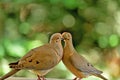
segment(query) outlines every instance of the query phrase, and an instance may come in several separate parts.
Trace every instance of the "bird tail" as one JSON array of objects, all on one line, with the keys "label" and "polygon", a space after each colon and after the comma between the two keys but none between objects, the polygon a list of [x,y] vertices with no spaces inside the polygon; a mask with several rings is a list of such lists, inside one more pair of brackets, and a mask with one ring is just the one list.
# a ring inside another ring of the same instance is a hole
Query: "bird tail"
[{"label": "bird tail", "polygon": [[19,71],[21,70],[19,69],[14,69],[12,70],[0,78],[0,80],[3,80],[9,77]]},{"label": "bird tail", "polygon": [[18,65],[18,62],[14,62],[16,63],[10,63],[9,66],[10,68],[19,69],[23,68],[23,65],[21,64]]},{"label": "bird tail", "polygon": [[107,79],[103,76],[100,74],[98,74],[94,75],[104,80],[109,80]]}]

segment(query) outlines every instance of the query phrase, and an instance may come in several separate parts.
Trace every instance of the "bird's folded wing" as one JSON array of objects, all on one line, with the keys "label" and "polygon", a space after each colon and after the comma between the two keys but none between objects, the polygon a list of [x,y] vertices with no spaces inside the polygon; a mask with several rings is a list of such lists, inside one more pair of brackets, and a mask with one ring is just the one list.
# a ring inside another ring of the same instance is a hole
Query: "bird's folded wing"
[{"label": "bird's folded wing", "polygon": [[71,54],[70,60],[73,65],[79,70],[85,73],[96,74],[101,74],[103,72],[101,71],[100,71],[93,67],[92,64],[91,64],[82,56],[75,52],[72,56]]},{"label": "bird's folded wing", "polygon": [[19,60],[27,60],[25,59],[33,55],[34,54],[34,50],[35,50],[39,49],[38,50],[42,47],[50,46],[49,45],[49,44],[45,44],[45,45],[37,47],[31,50]]},{"label": "bird's folded wing", "polygon": [[33,49],[29,52],[28,53],[28,54],[24,56],[24,57],[20,59],[17,65],[9,65],[13,67],[10,68],[21,69],[37,69],[42,70],[51,68],[57,64],[58,63],[56,55],[57,54],[55,50],[50,46],[46,45],[40,47],[38,47],[34,49]]}]

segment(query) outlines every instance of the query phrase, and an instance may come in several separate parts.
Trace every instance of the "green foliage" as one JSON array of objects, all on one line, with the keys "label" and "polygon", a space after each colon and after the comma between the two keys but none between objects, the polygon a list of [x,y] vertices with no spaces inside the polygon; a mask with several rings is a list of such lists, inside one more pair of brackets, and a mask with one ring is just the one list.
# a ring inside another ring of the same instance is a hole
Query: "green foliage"
[{"label": "green foliage", "polygon": [[24,34],[28,34],[30,31],[30,24],[26,22],[24,22],[20,24],[19,29],[20,33]]},{"label": "green foliage", "polygon": [[111,47],[116,47],[119,43],[119,37],[117,35],[113,34],[114,35],[111,35],[109,39],[109,43]]},{"label": "green foliage", "polygon": [[5,51],[2,45],[0,45],[0,59],[5,55]]},{"label": "green foliage", "polygon": [[106,48],[108,45],[108,38],[106,36],[102,36],[101,38],[100,36],[98,43],[99,41],[99,46],[102,48]]}]

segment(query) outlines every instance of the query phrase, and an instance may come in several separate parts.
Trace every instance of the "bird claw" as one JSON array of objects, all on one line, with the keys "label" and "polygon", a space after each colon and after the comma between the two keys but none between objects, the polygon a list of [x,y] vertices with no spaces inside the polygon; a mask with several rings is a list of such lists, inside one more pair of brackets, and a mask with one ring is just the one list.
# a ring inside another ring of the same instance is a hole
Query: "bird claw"
[{"label": "bird claw", "polygon": [[39,78],[36,80],[47,80],[44,78]]},{"label": "bird claw", "polygon": [[45,76],[41,76],[37,75],[38,77],[38,79],[36,80],[47,80],[43,77]]},{"label": "bird claw", "polygon": [[46,80],[43,76],[42,80]]},{"label": "bird claw", "polygon": [[39,78],[41,79],[36,79],[39,80],[45,80],[47,79],[43,79]]}]

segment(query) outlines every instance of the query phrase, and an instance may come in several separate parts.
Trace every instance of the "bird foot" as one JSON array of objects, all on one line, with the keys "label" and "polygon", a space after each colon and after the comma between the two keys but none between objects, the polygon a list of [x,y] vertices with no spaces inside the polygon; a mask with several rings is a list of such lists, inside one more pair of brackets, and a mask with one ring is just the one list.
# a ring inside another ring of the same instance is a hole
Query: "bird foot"
[{"label": "bird foot", "polygon": [[44,78],[45,79],[42,78],[36,80],[47,80]]},{"label": "bird foot", "polygon": [[37,75],[38,77],[38,79],[36,80],[47,80],[43,77],[45,76],[41,76]]},{"label": "bird foot", "polygon": [[44,78],[39,78],[36,80],[47,80]]},{"label": "bird foot", "polygon": [[42,80],[46,80],[43,76]]}]

